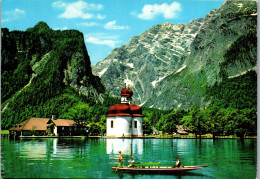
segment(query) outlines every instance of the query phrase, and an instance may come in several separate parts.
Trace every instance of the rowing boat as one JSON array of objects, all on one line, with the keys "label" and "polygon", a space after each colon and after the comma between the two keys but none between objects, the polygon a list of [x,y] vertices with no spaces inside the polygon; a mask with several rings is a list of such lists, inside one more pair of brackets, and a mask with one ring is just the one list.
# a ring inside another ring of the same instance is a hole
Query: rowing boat
[{"label": "rowing boat", "polygon": [[193,170],[200,169],[208,166],[207,165],[203,166],[181,166],[180,168],[164,167],[157,167],[151,166],[153,167],[145,166],[139,168],[135,167],[119,167],[113,166],[112,169],[116,170],[114,171],[131,172],[152,172],[161,173],[159,172],[166,173],[170,173],[185,172]]}]

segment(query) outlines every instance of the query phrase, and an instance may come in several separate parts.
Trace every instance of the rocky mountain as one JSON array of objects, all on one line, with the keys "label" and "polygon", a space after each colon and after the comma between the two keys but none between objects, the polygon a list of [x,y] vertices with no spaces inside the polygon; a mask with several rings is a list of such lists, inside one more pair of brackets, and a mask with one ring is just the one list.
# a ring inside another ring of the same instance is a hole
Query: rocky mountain
[{"label": "rocky mountain", "polygon": [[[126,45],[116,49],[93,68],[94,73],[100,76],[102,82],[110,92],[118,96],[120,88],[124,82],[128,83],[135,93],[134,100],[138,103],[145,106],[163,109],[188,109],[195,105],[202,107],[206,107],[215,100],[215,96],[208,92],[217,86],[221,86],[223,81],[227,82],[229,78],[236,80],[246,75],[252,70],[255,74],[256,69],[257,53],[257,6],[256,1],[230,1],[228,0],[217,10],[210,11],[204,19],[199,19],[192,21],[187,25],[166,23],[153,27],[139,36],[132,38]],[[253,83],[256,90],[256,81],[247,81]],[[248,90],[244,86],[244,93]]]},{"label": "rocky mountain", "polygon": [[102,61],[93,67],[93,73],[101,78],[102,82],[111,93],[116,96],[120,95],[120,91],[126,82],[132,88],[135,94],[133,99],[138,103],[145,103],[153,94],[159,82],[169,75],[175,72],[183,66],[185,56],[187,56],[190,52],[190,46],[203,22],[203,19],[196,19],[187,24],[172,24],[168,22],[153,27],[138,36],[134,36],[126,45],[115,49]]},{"label": "rocky mountain", "polygon": [[[63,31],[50,29],[48,25],[44,22],[40,22],[34,26],[24,31],[10,31],[4,27],[1,31],[1,41],[2,45],[1,60],[1,66],[2,74],[1,78],[2,86],[1,90],[2,114],[2,126],[8,127],[15,123],[22,121],[30,116],[44,117],[46,115],[51,115],[51,112],[57,113],[58,110],[53,107],[50,100],[65,94],[65,90],[74,91],[59,103],[56,108],[70,102],[69,97],[70,96],[79,94],[96,102],[103,100],[102,95],[105,91],[104,87],[101,83],[99,77],[93,75],[92,73],[90,61],[82,33],[75,30],[67,30]],[[67,107],[74,104],[70,103]],[[50,111],[47,110],[49,107]]]}]

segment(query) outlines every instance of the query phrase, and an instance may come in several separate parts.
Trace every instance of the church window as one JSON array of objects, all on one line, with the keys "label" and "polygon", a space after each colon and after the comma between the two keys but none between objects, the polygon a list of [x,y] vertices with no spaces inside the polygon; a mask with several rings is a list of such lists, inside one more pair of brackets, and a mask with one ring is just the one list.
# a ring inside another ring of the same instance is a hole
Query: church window
[{"label": "church window", "polygon": [[137,128],[137,121],[134,121],[134,127]]},{"label": "church window", "polygon": [[115,121],[111,120],[111,128],[114,128],[114,122]]}]

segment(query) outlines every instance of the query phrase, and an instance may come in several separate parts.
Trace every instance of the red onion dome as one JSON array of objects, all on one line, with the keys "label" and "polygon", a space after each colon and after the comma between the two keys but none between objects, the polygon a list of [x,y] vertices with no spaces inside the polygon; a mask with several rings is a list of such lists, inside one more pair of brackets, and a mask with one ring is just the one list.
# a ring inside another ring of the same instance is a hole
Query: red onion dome
[{"label": "red onion dome", "polygon": [[133,94],[133,92],[129,87],[127,90],[127,94],[128,93],[131,98]]},{"label": "red onion dome", "polygon": [[127,87],[126,89],[125,87],[121,92],[121,96],[129,96],[128,91]]},{"label": "red onion dome", "polygon": [[131,116],[131,111],[129,106],[125,104],[121,103],[123,104],[116,104],[112,106],[108,109],[108,113],[107,116]]},{"label": "red onion dome", "polygon": [[139,106],[135,104],[130,104],[130,109],[132,113],[133,116],[142,116],[142,108]]}]

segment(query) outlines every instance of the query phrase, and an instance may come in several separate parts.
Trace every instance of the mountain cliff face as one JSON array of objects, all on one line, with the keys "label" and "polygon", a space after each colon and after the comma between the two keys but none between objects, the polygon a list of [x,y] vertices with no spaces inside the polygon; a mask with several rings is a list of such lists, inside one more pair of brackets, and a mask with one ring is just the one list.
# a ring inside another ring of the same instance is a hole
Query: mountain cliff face
[{"label": "mountain cliff face", "polygon": [[[191,53],[185,60],[183,70],[179,73],[173,74],[159,84],[158,92],[160,91],[156,98],[157,101],[152,104],[165,108],[170,105],[171,107],[178,108],[189,108],[193,105],[197,105],[201,107],[207,107],[212,102],[210,97],[207,96],[207,91],[212,88],[216,87],[215,84],[220,84],[228,78],[236,77],[239,78],[241,74],[245,75],[247,71],[254,70],[256,69],[257,54],[257,45],[256,28],[257,24],[256,11],[256,2],[244,1],[226,1],[218,10],[210,12],[205,18],[202,26],[192,44]],[[173,96],[173,101],[167,99],[163,100],[167,94],[169,95],[175,93]],[[243,89],[246,91],[249,89]]]},{"label": "mountain cliff face", "polygon": [[186,56],[190,53],[190,44],[194,39],[198,30],[204,19],[196,19],[187,24],[172,24],[168,22],[155,26],[138,36],[134,36],[126,45],[116,49],[103,60],[93,67],[93,73],[101,77],[103,83],[112,94],[118,96],[122,87],[123,87],[126,82],[133,90],[135,94],[134,100],[139,104],[148,100],[153,94],[159,82],[172,73],[177,71],[181,67],[183,66],[184,58]]},{"label": "mountain cliff face", "polygon": [[[1,96],[2,108],[2,121],[7,127],[13,123],[22,121],[31,115],[34,115],[38,106],[42,106],[47,101],[64,93],[64,89],[69,88],[74,90],[75,94],[79,93],[86,97],[95,101],[102,101],[101,94],[105,92],[105,88],[101,83],[99,77],[94,76],[91,69],[89,57],[84,43],[83,34],[77,30],[55,31],[49,28],[47,24],[43,22],[39,22],[36,26],[25,31],[10,31],[7,29],[2,29],[1,33],[2,43],[2,51],[1,55],[2,67],[1,65],[2,74],[1,78],[2,84]],[[15,117],[18,121],[14,122]],[[16,118],[14,113],[17,113]]]},{"label": "mountain cliff face", "polygon": [[257,23],[257,6],[255,1],[227,1],[217,10],[211,11],[205,18],[192,21],[187,25],[180,24],[176,25],[167,23],[153,27],[139,36],[131,39],[128,44],[115,50],[101,62],[94,67],[94,72],[101,77],[102,82],[110,92],[119,95],[118,88],[124,81],[127,82],[136,94],[134,98],[138,103],[148,107],[153,107],[163,109],[188,109],[195,105],[202,107],[207,107],[215,98],[208,95],[210,90],[228,79],[237,78],[248,74],[247,72],[256,70],[257,52],[257,39],[256,35]]}]

